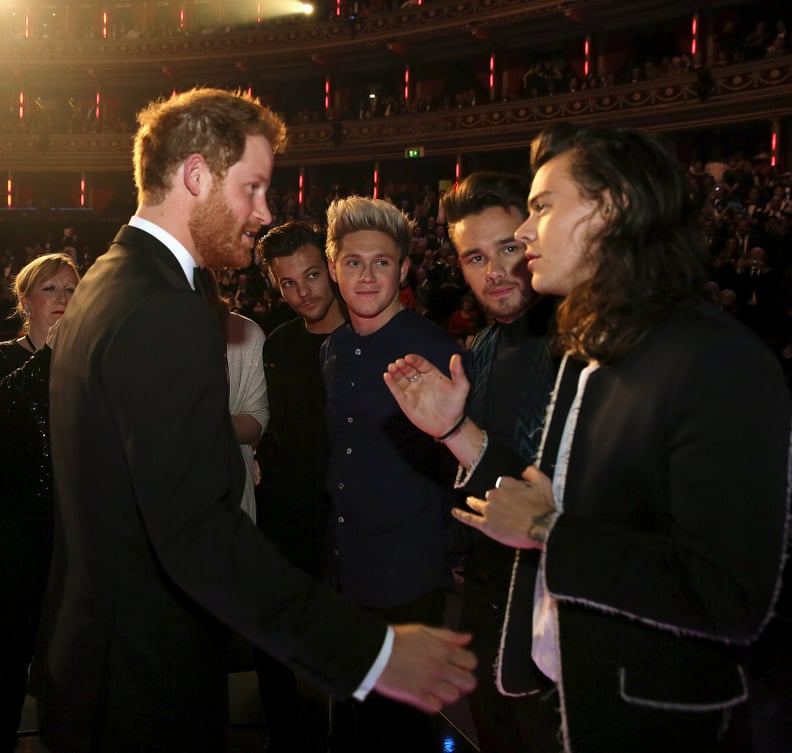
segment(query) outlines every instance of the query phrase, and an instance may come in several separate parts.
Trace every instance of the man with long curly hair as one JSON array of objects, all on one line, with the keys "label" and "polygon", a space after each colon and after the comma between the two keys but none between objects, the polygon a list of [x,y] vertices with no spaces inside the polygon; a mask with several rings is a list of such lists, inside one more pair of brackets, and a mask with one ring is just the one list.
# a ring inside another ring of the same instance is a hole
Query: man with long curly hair
[{"label": "man with long curly hair", "polygon": [[[742,325],[701,299],[704,253],[696,215],[676,161],[653,139],[636,131],[562,125],[541,134],[531,147],[534,178],[528,202],[529,217],[514,234],[524,244],[535,291],[565,296],[557,311],[559,346],[564,358],[551,402],[537,461],[517,478],[502,477],[492,484],[498,458],[483,450],[469,486],[468,510],[454,510],[455,517],[507,545],[542,552],[539,571],[526,574],[518,552],[512,578],[498,668],[498,684],[507,695],[531,692],[536,668],[553,685],[540,698],[539,723],[554,731],[540,753],[665,753],[672,750],[741,753],[752,749],[748,697],[749,650],[769,623],[779,594],[787,533],[790,402],[782,372],[769,349]],[[410,355],[390,368],[388,381],[406,410],[421,414],[431,426],[426,384],[445,396],[443,425],[463,411],[466,381],[457,363],[446,382]]]}]

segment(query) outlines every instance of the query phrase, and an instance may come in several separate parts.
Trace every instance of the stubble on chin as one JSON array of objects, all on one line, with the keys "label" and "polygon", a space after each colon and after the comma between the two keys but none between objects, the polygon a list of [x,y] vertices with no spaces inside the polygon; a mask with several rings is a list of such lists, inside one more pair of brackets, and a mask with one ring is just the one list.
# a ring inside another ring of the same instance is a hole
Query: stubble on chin
[{"label": "stubble on chin", "polygon": [[221,269],[226,268],[237,269],[246,267],[250,262],[250,252],[242,242],[242,228],[220,192],[210,196],[202,207],[194,207],[187,222],[195,248],[201,266],[210,269]]},{"label": "stubble on chin", "polygon": [[311,315],[302,315],[305,321],[310,324],[315,324],[320,322],[325,319],[329,311],[332,304],[332,300],[330,303],[323,307],[323,309],[315,314]]},{"label": "stubble on chin", "polygon": [[533,293],[523,291],[515,300],[510,299],[493,302],[485,302],[482,306],[485,313],[494,318],[499,319],[508,318],[512,317],[516,318],[522,314],[529,306],[533,298]]}]

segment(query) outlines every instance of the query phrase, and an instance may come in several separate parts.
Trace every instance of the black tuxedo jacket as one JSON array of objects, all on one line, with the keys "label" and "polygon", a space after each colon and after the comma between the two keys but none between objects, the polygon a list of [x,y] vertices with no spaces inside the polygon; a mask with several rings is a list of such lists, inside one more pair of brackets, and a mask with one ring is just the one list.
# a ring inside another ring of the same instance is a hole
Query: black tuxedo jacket
[{"label": "black tuxedo jacket", "polygon": [[60,325],[52,368],[51,391],[51,437],[62,537],[56,548],[56,563],[63,564],[60,604],[50,650],[50,680],[43,706],[42,737],[54,752],[109,751],[222,751],[225,739],[227,677],[223,649],[228,625],[338,697],[353,693],[372,664],[384,640],[385,625],[288,565],[239,507],[245,474],[227,408],[223,340],[213,311],[189,285],[176,259],[158,240],[138,229],[124,226],[109,249],[86,275]]},{"label": "black tuxedo jacket", "polygon": [[[680,307],[659,323],[623,358],[592,373],[585,388],[571,442],[562,509],[548,538],[543,558],[544,589],[556,600],[555,624],[561,676],[558,684],[565,753],[719,753],[751,750],[745,721],[748,698],[749,647],[770,620],[780,585],[789,514],[790,401],[784,377],[771,351],[735,320],[707,302]],[[517,565],[504,626],[500,681],[511,692],[533,690],[529,645],[534,595],[531,581],[524,590]],[[550,437],[562,435],[580,370],[564,369],[548,421],[542,466],[556,458]]]}]

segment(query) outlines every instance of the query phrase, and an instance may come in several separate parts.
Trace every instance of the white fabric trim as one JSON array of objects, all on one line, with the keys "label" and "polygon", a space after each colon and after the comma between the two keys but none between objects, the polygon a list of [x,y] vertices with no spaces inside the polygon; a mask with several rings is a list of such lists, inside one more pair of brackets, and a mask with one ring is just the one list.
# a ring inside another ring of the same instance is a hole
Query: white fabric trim
[{"label": "white fabric trim", "polygon": [[624,667],[619,667],[619,694],[625,702],[634,705],[650,708],[666,710],[703,712],[723,710],[740,704],[746,701],[749,696],[748,685],[742,665],[737,665],[743,692],[732,698],[716,703],[684,703],[656,701],[628,694],[626,690],[626,671]]},{"label": "white fabric trim", "polygon": [[[539,669],[549,678],[557,683],[561,677],[560,650],[558,639],[558,620],[556,599],[550,595],[545,582],[545,557],[543,553],[537,573],[534,598],[532,651],[532,659]],[[579,376],[576,393],[567,415],[559,446],[552,486],[555,505],[558,513],[563,512],[564,495],[572,444],[584,393],[590,376],[599,368],[599,364],[594,361],[583,369]]]},{"label": "white fabric trim", "polygon": [[482,444],[476,457],[469,468],[465,468],[462,464],[459,465],[454,484],[454,489],[460,489],[466,486],[482,459],[488,447],[488,435],[486,431],[482,431]]},{"label": "white fabric trim", "polygon": [[[507,691],[503,684],[502,677],[502,668],[505,643],[511,616],[511,608],[520,556],[520,550],[516,550],[507,598],[496,663],[495,681],[497,689],[502,695],[510,697],[521,697],[532,693],[515,693]],[[559,388],[568,363],[568,356],[564,356],[560,365],[556,379],[546,411],[542,435],[535,460],[535,465],[539,465],[542,456],[552,414],[556,404]]]}]

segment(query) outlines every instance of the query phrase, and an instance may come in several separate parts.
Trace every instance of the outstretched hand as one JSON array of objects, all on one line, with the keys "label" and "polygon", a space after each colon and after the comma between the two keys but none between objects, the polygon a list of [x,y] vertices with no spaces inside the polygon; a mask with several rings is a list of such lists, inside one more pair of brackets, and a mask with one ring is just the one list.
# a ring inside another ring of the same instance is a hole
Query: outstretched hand
[{"label": "outstretched hand", "polygon": [[388,370],[384,375],[384,381],[406,416],[418,428],[431,436],[440,437],[456,424],[464,413],[465,404],[470,387],[459,354],[452,355],[449,366],[450,379],[425,358],[415,354],[409,354],[388,365]]},{"label": "outstretched hand", "polygon": [[470,634],[460,634],[444,628],[432,628],[422,625],[412,624],[392,626],[395,634],[391,656],[375,687],[377,692],[392,699],[409,704],[429,713],[440,711],[444,705],[454,702],[474,688],[476,684],[472,671],[476,665],[476,657],[465,647],[471,639]]}]

